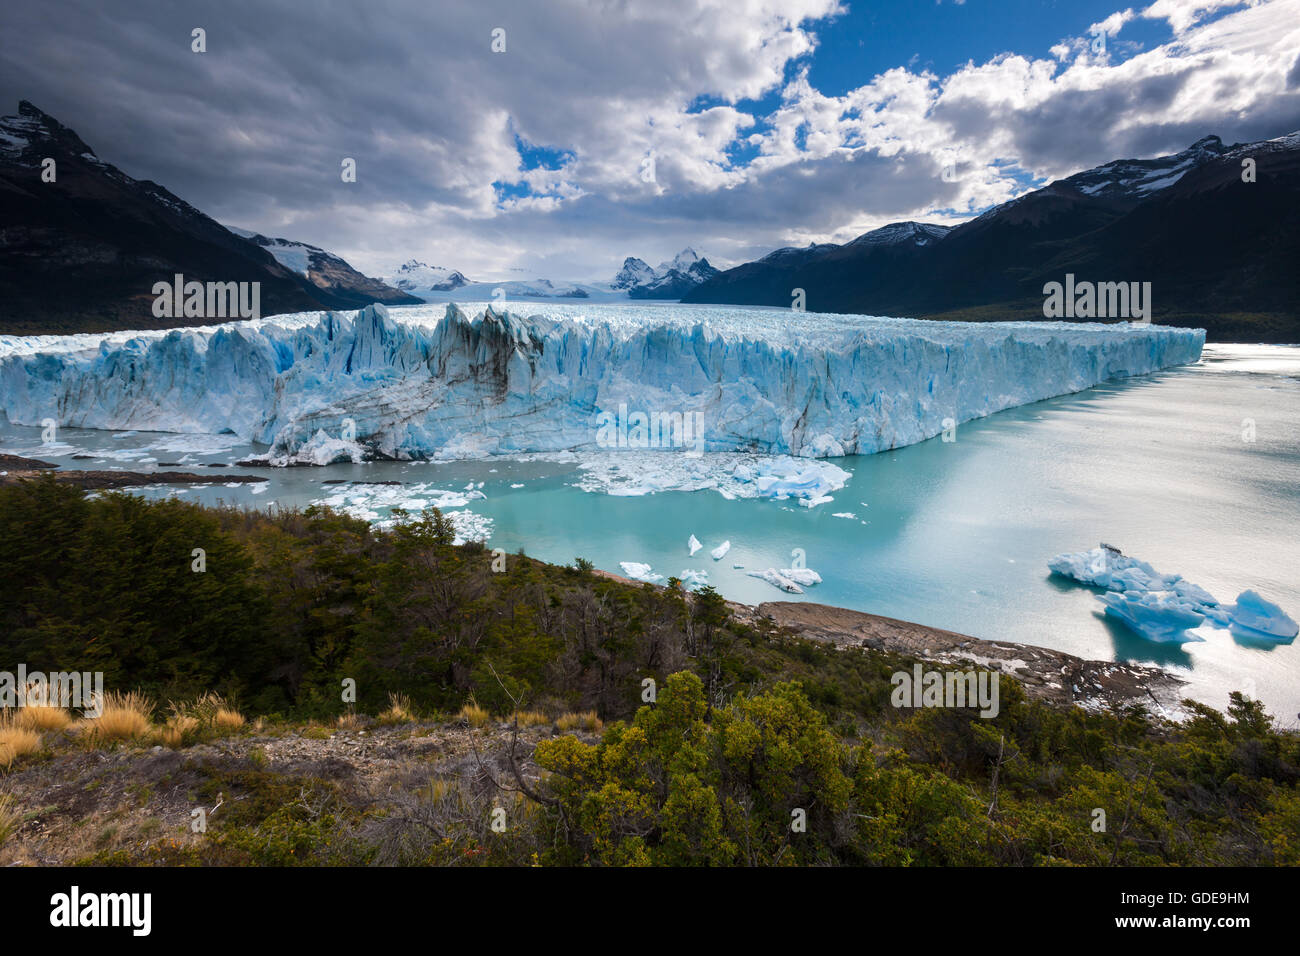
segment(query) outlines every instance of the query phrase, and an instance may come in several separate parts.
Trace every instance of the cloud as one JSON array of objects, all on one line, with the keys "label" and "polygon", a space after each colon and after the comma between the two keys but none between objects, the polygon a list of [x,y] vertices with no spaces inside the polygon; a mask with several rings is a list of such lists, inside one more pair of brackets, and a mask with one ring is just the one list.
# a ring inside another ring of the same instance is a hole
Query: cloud
[{"label": "cloud", "polygon": [[[1139,16],[1169,23],[1170,41],[1115,62],[1089,49],[1093,31],[1113,36],[1140,15],[1121,9],[1046,51],[1013,51],[939,75],[900,49],[898,64],[835,96],[813,84],[821,36],[846,25],[840,0],[557,0],[551,3],[430,4],[425,0],[373,0],[369,3],[141,0],[111,12],[94,0],[13,6],[0,39],[0,87],[31,100],[73,128],[105,158],[137,177],[157,180],[222,221],[325,246],[375,274],[413,256],[483,276],[529,273],[560,278],[608,277],[627,254],[659,262],[687,244],[724,263],[764,253],[779,244],[843,239],[898,218],[954,221],[1043,182],[1113,158],[1171,152],[1212,131],[1230,140],[1269,137],[1300,126],[1299,37],[1293,4],[1158,0]],[[207,29],[207,53],[190,52],[190,30]],[[343,183],[338,172],[345,156],[357,163],[357,183]],[[493,30],[504,29],[505,53],[491,52]]]}]

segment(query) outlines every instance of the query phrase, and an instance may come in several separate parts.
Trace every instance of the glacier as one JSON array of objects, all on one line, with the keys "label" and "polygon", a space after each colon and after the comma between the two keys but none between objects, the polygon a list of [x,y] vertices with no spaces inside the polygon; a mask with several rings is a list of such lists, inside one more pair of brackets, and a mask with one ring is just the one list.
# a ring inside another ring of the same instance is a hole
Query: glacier
[{"label": "glacier", "polygon": [[[1199,361],[1204,331],[1131,324],[960,323],[717,306],[522,304],[471,313],[452,303],[406,307],[369,306],[356,312],[312,312],[170,331],[0,337],[0,408],[14,424],[39,425],[50,418],[61,426],[231,435],[270,446],[270,463],[351,459],[359,447],[368,458],[457,459],[541,452],[600,450],[597,416],[623,405],[666,422],[700,414],[704,437],[691,450],[815,458],[874,453],[931,438],[952,425],[1110,380]],[[772,491],[820,502],[833,484],[817,471],[790,475]]]}]

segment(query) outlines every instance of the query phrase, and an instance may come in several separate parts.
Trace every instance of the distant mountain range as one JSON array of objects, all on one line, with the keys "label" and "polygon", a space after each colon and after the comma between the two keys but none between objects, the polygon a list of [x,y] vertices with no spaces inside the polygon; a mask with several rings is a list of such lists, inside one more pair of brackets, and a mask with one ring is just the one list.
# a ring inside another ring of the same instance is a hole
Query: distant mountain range
[{"label": "distant mountain range", "polygon": [[629,256],[611,283],[611,288],[627,292],[631,299],[679,299],[696,287],[720,274],[720,270],[710,265],[707,259],[702,258],[690,247],[677,254],[671,262],[661,263],[657,269],[652,269],[645,261]]},{"label": "distant mountain range", "polygon": [[331,301],[331,308],[359,308],[376,301],[385,304],[415,304],[423,301],[402,290],[400,286],[395,288],[378,279],[367,277],[356,270],[340,257],[315,246],[284,238],[269,238],[260,234],[234,227],[226,227],[231,231],[266,249],[280,264],[296,274],[306,277],[315,287],[315,296]]},{"label": "distant mountain range", "polygon": [[653,268],[639,258],[629,257],[624,260],[623,266],[610,282],[580,282],[542,278],[524,279],[473,280],[456,270],[426,264],[413,259],[405,263],[392,275],[384,278],[389,285],[429,302],[456,299],[467,301],[488,301],[504,296],[506,301],[513,299],[567,299],[605,302],[632,299],[677,300],[696,286],[721,273],[692,249],[686,248],[671,260]]},{"label": "distant mountain range", "polygon": [[[306,243],[223,226],[156,183],[134,179],[99,158],[74,132],[24,100],[17,114],[0,120],[0,334],[171,327],[212,321],[154,316],[152,287],[180,273],[190,282],[259,282],[261,314],[459,299],[671,300],[789,307],[801,289],[806,310],[984,321],[1043,318],[1044,285],[1072,275],[1083,282],[1151,282],[1154,321],[1205,327],[1214,340],[1300,342],[1300,132],[1262,142],[1229,146],[1209,135],[1173,156],[1117,160],[1029,192],[956,227],[916,222],[893,223],[845,243],[779,249],[760,259],[721,272],[689,247],[655,268],[630,256],[610,282],[581,283],[546,279],[477,281],[456,270],[408,260],[386,279],[366,277],[336,255]],[[1242,181],[1252,163],[1254,181]]]},{"label": "distant mountain range", "polygon": [[411,259],[401,265],[393,276],[385,277],[386,282],[396,288],[418,296],[422,292],[440,292],[453,291],[470,284],[470,280],[459,271],[433,266]]},{"label": "distant mountain range", "polygon": [[[1152,282],[1154,322],[1205,327],[1213,340],[1300,342],[1300,132],[1272,140],[1228,146],[1209,135],[1177,154],[1148,160],[1118,160],[1049,184],[953,228],[910,221],[888,225],[846,243],[782,249],[714,276],[683,296],[685,302],[791,306],[797,288],[804,290],[806,310],[969,320],[1042,319],[1043,285],[1070,275],[1093,282]],[[1254,182],[1243,181],[1245,160],[1254,162]]]},{"label": "distant mountain range", "polygon": [[181,273],[188,282],[259,282],[262,314],[330,308],[353,308],[372,302],[398,303],[419,301],[360,274],[339,258],[307,244],[232,231],[152,181],[134,179],[104,161],[70,129],[24,100],[17,115],[0,119],[0,332],[20,334],[167,327],[207,323],[208,319],[158,318],[153,313],[152,285]]}]

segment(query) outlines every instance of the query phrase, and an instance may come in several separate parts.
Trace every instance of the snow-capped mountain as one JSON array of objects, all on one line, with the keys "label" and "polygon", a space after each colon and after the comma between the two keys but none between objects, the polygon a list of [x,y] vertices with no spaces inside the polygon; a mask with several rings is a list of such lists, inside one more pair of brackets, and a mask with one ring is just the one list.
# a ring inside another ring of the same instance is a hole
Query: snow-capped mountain
[{"label": "snow-capped mountain", "polygon": [[452,291],[470,284],[470,280],[459,271],[438,266],[432,266],[415,259],[411,259],[401,265],[392,276],[385,279],[386,283],[418,297],[421,292],[441,292]]},{"label": "snow-capped mountain", "polygon": [[656,277],[656,271],[644,261],[635,257],[627,257],[624,261],[623,265],[610,284],[612,289],[627,291],[634,287],[652,282]]},{"label": "snow-capped mountain", "polygon": [[1229,150],[1217,135],[1208,135],[1176,154],[1150,159],[1122,159],[1073,175],[1059,182],[1090,196],[1112,199],[1139,200],[1176,183],[1188,172],[1226,154]]},{"label": "snow-capped mountain", "polygon": [[374,302],[389,304],[417,304],[422,300],[390,286],[378,279],[365,276],[340,257],[310,244],[282,238],[272,238],[244,229],[228,226],[232,232],[267,250],[281,265],[304,277],[329,298],[332,307],[358,306]]},{"label": "snow-capped mountain", "polygon": [[1095,282],[1140,281],[1152,283],[1155,321],[1205,327],[1214,340],[1295,342],[1300,336],[1300,143],[1300,132],[1264,141],[1226,147],[1217,136],[1206,136],[1175,154],[1149,159],[1117,160],[1048,184],[1000,205],[952,229],[920,223],[894,223],[845,244],[783,249],[715,276],[684,295],[684,302],[790,306],[793,289],[805,289],[808,310],[978,320],[1042,317],[1044,284],[1072,275]]},{"label": "snow-capped mountain", "polygon": [[626,291],[631,299],[676,299],[721,272],[690,248],[680,251],[671,261],[662,262],[655,270],[640,258],[628,257],[610,284],[613,289]]},{"label": "snow-capped mountain", "polygon": [[954,227],[944,225],[923,223],[912,221],[906,221],[889,224],[864,234],[848,242],[847,246],[864,245],[888,245],[909,244],[919,247],[928,245],[946,236]]}]

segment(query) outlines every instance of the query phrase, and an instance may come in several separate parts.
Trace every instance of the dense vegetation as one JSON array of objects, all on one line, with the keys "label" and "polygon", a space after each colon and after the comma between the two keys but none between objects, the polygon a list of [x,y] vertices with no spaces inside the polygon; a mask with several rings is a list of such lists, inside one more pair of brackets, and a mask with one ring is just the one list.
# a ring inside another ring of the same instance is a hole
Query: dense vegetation
[{"label": "dense vegetation", "polygon": [[[560,735],[539,742],[533,759],[547,772],[541,782],[511,796],[512,829],[495,835],[485,821],[498,796],[480,802],[436,788],[417,796],[407,817],[351,804],[327,781],[286,779],[257,766],[202,782],[212,791],[252,790],[233,826],[197,850],[160,851],[165,862],[326,862],[700,864],[1300,864],[1300,737],[1276,730],[1259,704],[1235,695],[1226,715],[1189,702],[1192,718],[1178,728],[1161,724],[1139,709],[1116,714],[1048,707],[1004,677],[1000,714],[988,720],[967,709],[895,709],[888,676],[912,662],[875,651],[835,648],[738,621],[715,592],[631,585],[595,574],[584,561],[566,569],[472,545],[453,546],[449,523],[432,511],[386,533],[327,510],[265,514],[110,494],[95,498],[46,478],[0,489],[0,667],[103,671],[109,688],[139,688],[161,700],[217,689],[248,712],[286,721],[339,715],[343,680],[356,680],[357,710],[376,714],[391,693],[406,694],[423,713],[455,712],[469,697],[498,715],[525,705],[550,711],[595,709],[607,725],[599,739]],[[416,840],[396,823],[417,817],[436,839]],[[205,571],[194,571],[195,548],[204,549]],[[656,700],[646,704],[646,679],[655,680]]]}]

